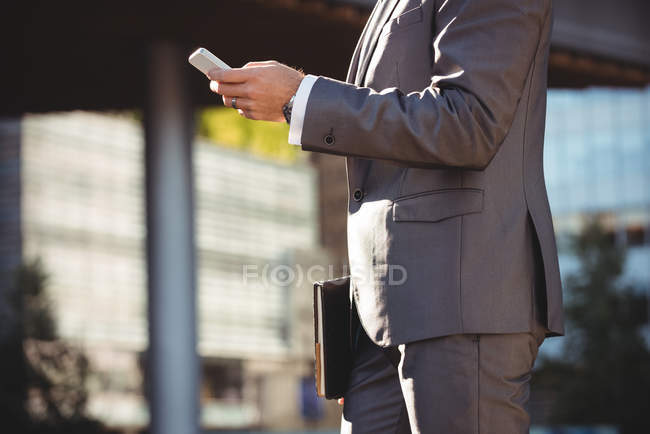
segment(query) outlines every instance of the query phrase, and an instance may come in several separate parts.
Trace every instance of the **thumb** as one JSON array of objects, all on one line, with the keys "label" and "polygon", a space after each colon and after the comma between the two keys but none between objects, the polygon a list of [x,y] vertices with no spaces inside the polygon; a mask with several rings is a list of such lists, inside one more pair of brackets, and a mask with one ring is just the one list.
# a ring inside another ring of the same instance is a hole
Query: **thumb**
[{"label": "thumb", "polygon": [[273,60],[270,60],[266,61],[254,61],[246,63],[243,68],[254,67],[264,66],[268,66],[277,63],[277,62]]}]

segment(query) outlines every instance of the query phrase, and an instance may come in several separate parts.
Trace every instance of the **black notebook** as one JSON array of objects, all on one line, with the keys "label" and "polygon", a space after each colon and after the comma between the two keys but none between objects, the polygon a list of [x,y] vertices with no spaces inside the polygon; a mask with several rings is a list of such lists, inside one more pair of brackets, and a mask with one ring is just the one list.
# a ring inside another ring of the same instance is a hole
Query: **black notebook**
[{"label": "black notebook", "polygon": [[330,399],[342,398],[347,388],[351,366],[352,357],[350,343],[350,278],[348,276],[332,280],[318,282],[314,283],[314,311],[316,367],[316,385],[318,395]]}]

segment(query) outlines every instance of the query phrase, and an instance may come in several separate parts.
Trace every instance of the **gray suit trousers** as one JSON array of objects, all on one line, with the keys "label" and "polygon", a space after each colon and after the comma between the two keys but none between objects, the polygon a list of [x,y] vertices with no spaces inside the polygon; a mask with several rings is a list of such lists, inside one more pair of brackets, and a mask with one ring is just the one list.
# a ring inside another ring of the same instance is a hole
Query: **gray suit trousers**
[{"label": "gray suit trousers", "polygon": [[372,342],[360,328],[348,391],[345,396],[341,429],[341,433],[392,433],[479,434],[516,434],[529,432],[530,419],[526,408],[528,400],[531,371],[546,330],[540,323],[530,332],[506,334],[461,334],[434,338],[399,345],[401,359],[396,369],[381,348]]}]

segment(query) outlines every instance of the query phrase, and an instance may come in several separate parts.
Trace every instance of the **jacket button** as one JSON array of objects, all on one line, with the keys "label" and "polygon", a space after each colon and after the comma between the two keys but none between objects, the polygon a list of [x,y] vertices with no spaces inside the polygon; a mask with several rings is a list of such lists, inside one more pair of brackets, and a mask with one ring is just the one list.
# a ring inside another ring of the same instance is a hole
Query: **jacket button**
[{"label": "jacket button", "polygon": [[324,136],[324,140],[325,144],[332,146],[335,142],[335,137],[331,134],[326,134],[328,135]]},{"label": "jacket button", "polygon": [[362,190],[358,188],[356,189],[355,189],[353,193],[353,197],[354,201],[359,202],[363,199],[364,194]]}]

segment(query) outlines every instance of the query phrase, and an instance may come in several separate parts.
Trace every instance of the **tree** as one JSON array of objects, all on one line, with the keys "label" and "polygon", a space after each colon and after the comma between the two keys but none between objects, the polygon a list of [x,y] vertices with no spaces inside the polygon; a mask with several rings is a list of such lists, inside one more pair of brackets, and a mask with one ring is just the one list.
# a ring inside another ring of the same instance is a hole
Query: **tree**
[{"label": "tree", "polygon": [[80,350],[59,339],[57,335],[49,301],[45,292],[47,277],[39,260],[19,267],[14,283],[5,295],[8,315],[3,315],[0,339],[0,418],[5,433],[106,433],[101,424],[87,417],[84,412],[87,399],[85,383],[89,370],[88,360]]},{"label": "tree", "polygon": [[604,231],[595,219],[589,222],[584,231],[572,240],[572,247],[580,263],[580,272],[568,277],[565,282],[566,295],[567,335],[562,359],[543,360],[533,387],[554,391],[555,399],[551,411],[551,421],[556,424],[585,425],[604,424],[618,426],[623,434],[650,433],[650,353],[640,331],[648,320],[648,300],[642,290],[619,283],[625,261],[625,249],[614,242],[614,238]]},{"label": "tree", "polygon": [[300,147],[287,145],[288,125],[284,123],[262,122],[249,120],[239,115],[236,111],[223,107],[205,108],[197,113],[197,127],[199,135],[212,141],[215,145],[237,149],[265,158],[285,163],[293,163],[301,159]]}]

